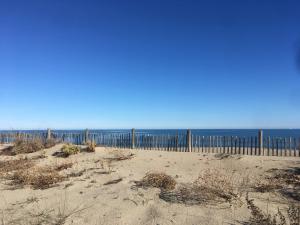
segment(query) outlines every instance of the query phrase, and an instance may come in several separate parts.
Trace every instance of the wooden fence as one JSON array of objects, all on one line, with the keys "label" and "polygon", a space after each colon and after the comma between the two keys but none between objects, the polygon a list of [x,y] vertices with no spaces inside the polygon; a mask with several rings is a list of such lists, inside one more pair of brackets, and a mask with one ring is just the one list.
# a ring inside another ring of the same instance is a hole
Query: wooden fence
[{"label": "wooden fence", "polygon": [[17,138],[31,139],[38,138],[48,139],[53,138],[62,142],[77,144],[83,144],[89,141],[95,142],[98,146],[102,146],[120,148],[132,148],[150,150],[172,151],[183,152],[221,153],[233,154],[252,155],[279,156],[290,156],[299,157],[300,147],[300,138],[290,137],[264,137],[262,129],[257,136],[246,137],[228,136],[205,136],[195,135],[188,129],[186,133],[174,134],[151,134],[135,132],[135,128],[128,132],[112,132],[108,133],[94,132],[90,132],[86,130],[83,132],[61,132],[48,130],[46,131],[39,131],[33,132],[29,131],[17,132],[0,132],[0,143],[11,143]]}]

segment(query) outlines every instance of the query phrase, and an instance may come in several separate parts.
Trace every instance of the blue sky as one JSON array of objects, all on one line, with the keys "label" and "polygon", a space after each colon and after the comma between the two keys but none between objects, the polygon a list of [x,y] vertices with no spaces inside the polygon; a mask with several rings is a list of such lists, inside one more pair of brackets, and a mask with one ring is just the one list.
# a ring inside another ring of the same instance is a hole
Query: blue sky
[{"label": "blue sky", "polygon": [[55,128],[241,128],[300,128],[300,66],[296,64],[300,57],[300,2],[287,0],[211,1],[119,1],[37,0],[17,1],[0,1],[0,129]]}]

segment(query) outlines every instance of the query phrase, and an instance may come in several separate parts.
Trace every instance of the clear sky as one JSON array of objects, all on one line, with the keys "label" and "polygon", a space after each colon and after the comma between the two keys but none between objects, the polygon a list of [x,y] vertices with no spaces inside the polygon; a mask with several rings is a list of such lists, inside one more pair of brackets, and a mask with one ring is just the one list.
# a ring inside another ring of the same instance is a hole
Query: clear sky
[{"label": "clear sky", "polygon": [[296,0],[235,0],[180,1],[172,0],[129,1],[53,0],[1,0],[0,8],[0,129],[48,128],[187,128],[300,128],[300,1]]}]

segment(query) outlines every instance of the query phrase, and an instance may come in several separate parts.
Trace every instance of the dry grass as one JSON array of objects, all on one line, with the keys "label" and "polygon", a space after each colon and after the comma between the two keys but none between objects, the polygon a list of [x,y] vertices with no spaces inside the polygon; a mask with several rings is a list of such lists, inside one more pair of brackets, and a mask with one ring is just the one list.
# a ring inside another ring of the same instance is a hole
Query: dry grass
[{"label": "dry grass", "polygon": [[91,141],[90,141],[86,143],[87,146],[84,150],[84,151],[89,152],[95,152],[96,146],[95,142]]},{"label": "dry grass", "polygon": [[92,206],[92,205],[89,206],[83,203],[75,207],[73,202],[71,206],[67,200],[66,196],[62,200],[52,207],[46,206],[48,207],[44,207],[38,204],[38,201],[35,202],[37,203],[36,207],[28,209],[27,207],[22,207],[17,210],[11,210],[8,208],[2,211],[0,215],[0,224],[3,225],[61,225],[65,224],[70,217],[75,217],[73,218],[79,217],[80,213],[86,210]]},{"label": "dry grass", "polygon": [[294,204],[289,204],[287,212],[282,212],[278,207],[278,210],[276,214],[272,215],[268,213],[264,213],[259,207],[254,204],[254,200],[253,199],[249,199],[248,194],[246,196],[246,200],[248,208],[251,212],[251,216],[249,220],[246,224],[251,225],[299,225],[300,223],[300,209],[299,205],[297,208]]},{"label": "dry grass", "polygon": [[162,190],[160,194],[160,198],[168,202],[177,203],[181,203],[191,205],[209,203],[211,204],[227,202],[231,204],[235,202],[239,201],[243,191],[242,187],[244,183],[243,179],[238,175],[233,172],[229,173],[228,171],[227,173],[217,170],[206,170],[192,183],[179,185],[175,190],[171,191],[166,190]]},{"label": "dry grass", "polygon": [[13,145],[6,148],[1,151],[1,155],[8,155],[13,156],[19,154],[26,154],[36,152],[41,150],[45,148],[50,148],[56,145],[58,143],[53,139],[47,139],[45,140],[41,138],[26,139],[24,138],[18,138],[14,141]]},{"label": "dry grass", "polygon": [[10,172],[20,170],[25,170],[30,168],[34,166],[34,164],[32,160],[26,159],[15,159],[17,160],[1,161],[0,162],[0,176],[3,175],[5,175]]},{"label": "dry grass", "polygon": [[55,184],[64,180],[66,178],[65,177],[59,174],[57,170],[55,170],[51,167],[41,167],[37,166],[29,169],[23,170],[19,170],[15,171],[12,175],[8,176],[8,179],[12,180],[12,185],[22,186],[26,185],[30,185],[33,189],[46,189],[51,187]]},{"label": "dry grass", "polygon": [[258,207],[254,204],[253,199],[249,199],[248,195],[247,193],[246,200],[248,208],[251,212],[251,216],[248,222],[246,223],[249,225],[277,225],[276,218],[276,216],[271,216],[270,214],[266,214]]},{"label": "dry grass", "polygon": [[300,173],[299,169],[289,169],[287,170],[270,170],[271,174],[267,174],[266,176],[256,180],[256,181],[252,186],[254,190],[260,192],[264,193],[269,192],[277,192],[281,194],[286,197],[291,198],[295,200],[300,200],[300,196],[299,192],[300,186]]},{"label": "dry grass", "polygon": [[32,139],[24,139],[20,138],[15,140],[14,145],[10,147],[5,150],[4,154],[11,155],[24,154],[36,152],[43,149],[44,148],[44,144],[42,140],[43,139],[38,138]]},{"label": "dry grass", "polygon": [[134,154],[130,153],[131,154],[126,154],[124,151],[116,149],[117,150],[114,150],[108,153],[113,156],[111,157],[105,158],[105,160],[114,161],[119,161],[132,159],[134,156]]},{"label": "dry grass", "polygon": [[174,189],[176,185],[176,181],[170,176],[164,173],[147,173],[145,177],[140,181],[136,181],[136,187],[141,187],[145,188],[150,187],[154,187],[159,188],[165,190],[172,190]]}]

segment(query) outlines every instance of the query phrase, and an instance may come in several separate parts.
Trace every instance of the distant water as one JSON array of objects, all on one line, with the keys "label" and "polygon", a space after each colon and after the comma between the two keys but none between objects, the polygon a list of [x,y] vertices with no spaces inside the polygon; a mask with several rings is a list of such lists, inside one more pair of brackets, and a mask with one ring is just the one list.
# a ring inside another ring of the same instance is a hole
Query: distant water
[{"label": "distant water", "polygon": [[[192,134],[203,136],[229,136],[248,137],[255,136],[259,133],[259,129],[193,129],[191,130]],[[300,129],[263,129],[263,132],[264,136],[279,137],[293,137],[300,138]],[[182,133],[186,133],[186,130],[180,129],[181,130],[171,129],[169,130],[137,130],[137,132],[145,133],[160,134],[171,134]]]},{"label": "distant water", "polygon": [[[231,136],[244,137],[257,136],[259,129],[192,129],[191,131],[193,135],[208,136]],[[264,136],[279,137],[287,137],[300,138],[300,129],[263,129]],[[170,135],[178,133],[179,134],[186,134],[186,129],[136,129],[136,133],[151,134],[170,134]],[[89,132],[92,133],[127,133],[132,131],[129,129],[110,129],[100,130],[90,129]],[[64,133],[77,133],[84,132],[84,130],[54,130],[51,132]],[[22,130],[21,132],[41,132],[41,130],[25,130],[27,131]],[[1,132],[13,132],[6,130],[6,131],[2,130]],[[14,130],[15,133],[20,131]]]}]

